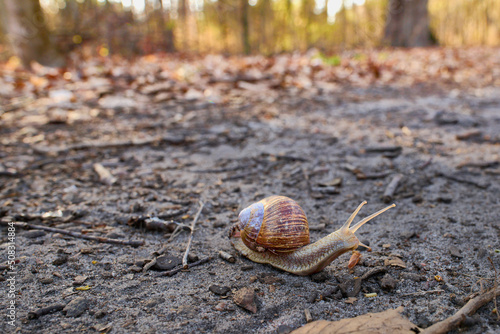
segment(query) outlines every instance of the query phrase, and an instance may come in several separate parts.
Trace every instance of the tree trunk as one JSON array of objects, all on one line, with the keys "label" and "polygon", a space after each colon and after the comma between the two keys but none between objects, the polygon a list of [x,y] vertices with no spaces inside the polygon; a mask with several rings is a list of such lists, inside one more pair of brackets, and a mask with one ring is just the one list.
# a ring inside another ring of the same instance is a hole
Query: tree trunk
[{"label": "tree trunk", "polygon": [[36,61],[43,65],[59,67],[64,65],[64,59],[60,53],[55,49],[49,38],[49,33],[45,24],[45,17],[38,0],[0,0],[0,12],[3,13],[2,20],[6,34],[15,54],[20,58],[25,67],[29,67],[32,61]]},{"label": "tree trunk", "polygon": [[428,0],[389,0],[387,19],[385,30],[385,39],[391,46],[406,47],[418,47],[436,45],[436,40],[431,33],[429,25],[428,9],[427,11]]},{"label": "tree trunk", "polygon": [[251,53],[251,49],[249,35],[249,28],[248,11],[249,7],[248,0],[241,0],[241,16],[242,32],[242,36],[243,50],[245,55],[247,55]]}]

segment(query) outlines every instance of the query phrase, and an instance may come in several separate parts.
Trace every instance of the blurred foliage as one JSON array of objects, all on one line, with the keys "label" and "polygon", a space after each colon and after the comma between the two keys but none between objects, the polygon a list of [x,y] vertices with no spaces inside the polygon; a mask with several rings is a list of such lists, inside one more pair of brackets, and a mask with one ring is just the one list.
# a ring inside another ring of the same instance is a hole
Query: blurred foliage
[{"label": "blurred foliage", "polygon": [[[128,56],[171,51],[202,53],[243,53],[247,48],[251,53],[272,54],[294,51],[305,51],[313,47],[325,54],[335,54],[346,49],[381,46],[385,23],[388,0],[345,1],[325,0],[163,0],[39,0],[45,11],[47,24],[58,47],[66,53],[78,47],[83,54],[101,55],[116,54]],[[432,30],[442,46],[500,45],[500,0],[429,0],[429,10]],[[335,56],[325,57],[325,61],[334,65],[340,61]],[[248,34],[245,34],[245,17],[248,24]],[[5,43],[5,37],[0,33],[0,43]],[[339,11],[331,10],[334,4],[338,5]]]}]

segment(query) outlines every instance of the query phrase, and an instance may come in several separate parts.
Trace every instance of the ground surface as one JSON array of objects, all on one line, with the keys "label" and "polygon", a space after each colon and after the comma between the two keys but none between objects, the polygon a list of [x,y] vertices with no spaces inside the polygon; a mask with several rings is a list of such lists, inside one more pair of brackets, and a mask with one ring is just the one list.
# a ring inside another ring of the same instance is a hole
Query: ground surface
[{"label": "ground surface", "polygon": [[[19,221],[108,238],[145,241],[140,247],[99,243],[56,233],[17,229],[16,326],[19,333],[92,332],[131,333],[273,333],[297,328],[306,323],[304,312],[307,308],[314,319],[337,320],[403,306],[403,314],[420,327],[426,327],[455,313],[471,295],[493,286],[494,268],[500,269],[499,239],[500,193],[500,96],[498,67],[492,67],[490,82],[461,86],[456,80],[398,81],[358,83],[353,79],[311,79],[310,71],[301,70],[306,78],[277,81],[271,65],[262,69],[263,76],[253,75],[253,59],[236,75],[225,69],[217,75],[217,60],[205,59],[202,66],[207,74],[187,81],[185,73],[199,71],[192,65],[181,66],[183,75],[169,76],[179,64],[149,60],[133,66],[88,66],[70,75],[43,73],[26,80],[20,72],[4,70],[4,80],[12,85],[2,92],[4,107],[1,117],[0,186],[1,220]],[[392,199],[397,206],[361,228],[357,236],[373,248],[351,272],[346,268],[349,255],[343,255],[315,277],[299,277],[238,257],[226,237],[241,208],[272,194],[283,194],[298,201],[315,229],[310,233],[313,241],[339,228],[361,201],[369,201],[360,214],[361,218],[385,206],[382,195],[396,174],[404,175]],[[145,218],[159,217],[190,226],[202,200],[205,204],[193,237],[190,254],[210,261],[173,276],[158,276],[159,271],[146,265],[163,246],[170,258],[181,259],[190,233],[185,230],[167,243],[171,232],[146,229]],[[491,302],[467,321],[466,333],[492,333],[500,331]],[[234,294],[246,286],[255,290],[257,312],[252,313],[234,304]],[[379,266],[381,272],[364,280],[355,301],[344,292],[354,287],[354,279]],[[67,305],[65,309],[30,320],[27,313],[55,304]],[[112,173],[117,181],[101,179],[95,169],[96,162]],[[4,316],[8,299],[3,297],[1,331],[13,330]],[[2,226],[2,262],[7,258],[7,228]],[[217,255],[220,250],[236,255],[236,263],[226,262]],[[0,281],[2,292],[8,290],[8,280]],[[3,279],[9,278],[7,266],[3,266]],[[295,70],[291,59],[287,70]],[[376,291],[377,297],[364,297]]]}]

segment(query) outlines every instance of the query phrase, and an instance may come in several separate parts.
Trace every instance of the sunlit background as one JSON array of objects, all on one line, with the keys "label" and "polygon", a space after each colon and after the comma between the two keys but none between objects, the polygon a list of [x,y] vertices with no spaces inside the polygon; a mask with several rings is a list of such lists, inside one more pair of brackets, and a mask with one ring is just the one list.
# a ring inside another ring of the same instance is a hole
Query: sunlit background
[{"label": "sunlit background", "polygon": [[[118,54],[125,56],[141,55],[157,52],[223,53],[230,54],[261,54],[268,55],[283,52],[299,51],[303,52],[314,48],[326,53],[330,53],[357,48],[379,47],[388,45],[384,38],[384,31],[388,18],[389,0],[163,0],[39,0],[43,10],[46,24],[56,45],[64,52],[69,52],[77,48],[88,48],[87,52],[103,55]],[[428,0],[429,26],[437,45],[453,47],[483,45],[494,46],[500,44],[500,0]],[[0,44],[7,44],[5,36],[0,35]]]}]

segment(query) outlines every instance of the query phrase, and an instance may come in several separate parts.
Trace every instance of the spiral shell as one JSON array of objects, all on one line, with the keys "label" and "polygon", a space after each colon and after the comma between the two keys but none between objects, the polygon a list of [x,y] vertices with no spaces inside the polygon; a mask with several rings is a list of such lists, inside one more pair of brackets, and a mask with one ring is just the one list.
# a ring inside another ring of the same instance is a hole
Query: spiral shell
[{"label": "spiral shell", "polygon": [[251,205],[239,213],[239,225],[241,238],[246,246],[255,251],[262,252],[266,250],[273,252],[291,252],[310,243],[308,223],[305,213],[299,205],[293,200],[284,196],[271,196]]}]

